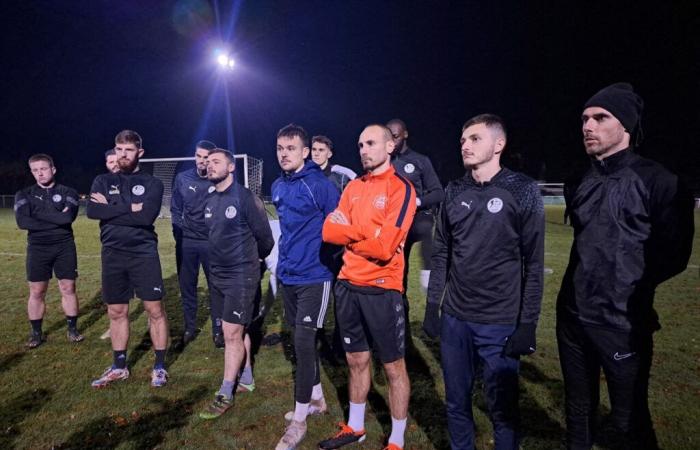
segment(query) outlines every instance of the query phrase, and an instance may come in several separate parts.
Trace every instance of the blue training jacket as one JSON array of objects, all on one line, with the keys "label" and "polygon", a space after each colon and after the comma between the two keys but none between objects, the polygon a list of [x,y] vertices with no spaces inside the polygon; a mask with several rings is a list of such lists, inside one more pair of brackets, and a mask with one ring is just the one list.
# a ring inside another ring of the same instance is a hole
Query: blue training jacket
[{"label": "blue training jacket", "polygon": [[322,242],[322,227],[326,216],[336,208],[339,200],[338,190],[326,177],[318,165],[309,159],[300,172],[290,174],[284,173],[272,184],[272,196],[280,222],[281,235],[278,242],[279,254],[276,275],[281,282],[288,285],[302,285],[319,283],[334,279],[332,274],[334,246]]}]

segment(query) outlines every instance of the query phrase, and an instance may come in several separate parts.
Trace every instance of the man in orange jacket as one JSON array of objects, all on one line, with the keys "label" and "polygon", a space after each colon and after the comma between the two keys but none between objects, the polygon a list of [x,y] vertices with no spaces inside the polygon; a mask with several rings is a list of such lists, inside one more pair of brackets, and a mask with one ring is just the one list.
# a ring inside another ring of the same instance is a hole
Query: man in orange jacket
[{"label": "man in orange jacket", "polygon": [[349,419],[335,436],[319,443],[320,449],[333,449],[365,439],[364,418],[366,400],[371,381],[369,343],[371,341],[384,367],[389,385],[389,402],[392,419],[392,430],[386,449],[395,450],[403,448],[410,391],[410,385],[404,359],[406,325],[402,300],[404,261],[402,249],[416,211],[416,195],[412,184],[395,172],[390,160],[394,147],[390,130],[383,125],[369,125],[361,133],[358,144],[365,175],[350,182],[343,192],[337,209],[328,215],[323,225],[323,241],[345,246],[342,266],[335,289],[335,310],[350,371],[349,388],[350,410]]}]

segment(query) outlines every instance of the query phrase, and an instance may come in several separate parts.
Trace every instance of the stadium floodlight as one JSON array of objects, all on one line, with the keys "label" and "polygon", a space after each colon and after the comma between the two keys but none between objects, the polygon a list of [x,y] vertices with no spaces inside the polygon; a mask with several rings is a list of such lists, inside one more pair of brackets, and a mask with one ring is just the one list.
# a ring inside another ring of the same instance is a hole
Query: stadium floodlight
[{"label": "stadium floodlight", "polygon": [[235,60],[227,54],[222,52],[217,52],[216,61],[221,68],[230,70],[234,68],[235,64]]}]

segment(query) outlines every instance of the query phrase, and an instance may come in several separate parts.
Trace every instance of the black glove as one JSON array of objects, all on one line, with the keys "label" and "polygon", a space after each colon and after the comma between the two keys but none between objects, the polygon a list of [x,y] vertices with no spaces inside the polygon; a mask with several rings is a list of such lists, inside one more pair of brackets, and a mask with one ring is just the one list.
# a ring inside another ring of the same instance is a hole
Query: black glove
[{"label": "black glove", "polygon": [[534,353],[536,349],[536,324],[530,323],[520,323],[517,327],[513,334],[509,337],[504,349],[505,355],[514,358],[516,358],[522,355],[528,355]]},{"label": "black glove", "polygon": [[426,305],[425,315],[423,323],[423,330],[429,337],[434,338],[439,338],[441,329],[440,310],[440,304],[428,303]]}]

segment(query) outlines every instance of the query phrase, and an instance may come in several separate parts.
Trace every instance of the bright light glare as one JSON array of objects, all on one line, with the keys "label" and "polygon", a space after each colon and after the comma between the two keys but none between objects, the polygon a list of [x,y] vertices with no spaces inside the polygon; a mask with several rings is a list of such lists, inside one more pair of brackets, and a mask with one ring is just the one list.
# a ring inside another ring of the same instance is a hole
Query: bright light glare
[{"label": "bright light glare", "polygon": [[235,60],[231,59],[229,59],[228,62],[228,66],[229,68],[233,68],[235,64]]},{"label": "bright light glare", "polygon": [[223,54],[222,54],[217,57],[217,61],[219,64],[220,65],[225,67],[228,63],[229,60],[227,56]]}]

